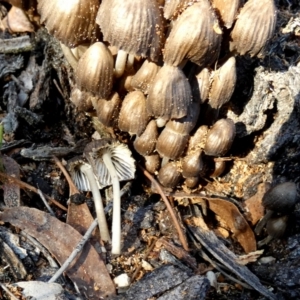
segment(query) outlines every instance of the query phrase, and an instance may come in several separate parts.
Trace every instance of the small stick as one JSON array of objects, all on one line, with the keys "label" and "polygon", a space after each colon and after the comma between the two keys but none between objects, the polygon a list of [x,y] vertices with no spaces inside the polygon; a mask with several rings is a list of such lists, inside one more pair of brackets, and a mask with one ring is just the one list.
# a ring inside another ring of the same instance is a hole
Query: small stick
[{"label": "small stick", "polygon": [[0,285],[3,290],[9,295],[10,299],[14,300],[18,300],[19,299],[15,297],[9,290],[5,285],[6,284],[2,284],[0,281]]},{"label": "small stick", "polygon": [[142,170],[144,174],[152,183],[161,196],[169,212],[176,229],[181,243],[183,247],[186,251],[189,251],[188,245],[185,237],[181,227],[177,219],[173,209],[163,191],[161,187],[151,174],[147,171],[141,166],[139,164],[140,169]]},{"label": "small stick", "polygon": [[[38,194],[38,189],[33,186],[29,185],[29,184],[22,181],[16,178],[2,172],[0,172],[0,178],[10,181],[13,183],[17,184],[23,189],[27,189]],[[61,209],[65,211],[67,211],[67,208],[54,199],[48,196],[43,194],[46,199]]]},{"label": "small stick", "polygon": [[51,208],[47,201],[46,200],[41,190],[39,189],[37,189],[37,191],[44,204],[48,210],[51,215],[55,217],[55,213],[54,212]]},{"label": "small stick", "polygon": [[48,282],[51,283],[55,282],[70,265],[72,262],[76,257],[82,250],[85,244],[88,240],[92,234],[98,223],[97,219],[95,219],[91,224],[90,226],[81,240],[76,247],[72,252],[68,258],[63,264],[60,268],[60,269],[56,271],[56,272]]}]

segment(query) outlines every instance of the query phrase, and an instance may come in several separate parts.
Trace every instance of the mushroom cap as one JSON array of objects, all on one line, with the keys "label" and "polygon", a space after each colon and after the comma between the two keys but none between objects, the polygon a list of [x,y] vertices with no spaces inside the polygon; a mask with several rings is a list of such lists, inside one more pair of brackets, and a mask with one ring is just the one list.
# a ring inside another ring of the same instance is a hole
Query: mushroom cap
[{"label": "mushroom cap", "polygon": [[166,42],[164,52],[164,60],[167,65],[178,66],[184,59],[188,59],[200,66],[204,67],[214,62],[219,53],[222,39],[221,31],[218,24],[218,20],[208,0],[201,0],[200,2],[194,3],[186,8],[186,10],[179,16],[174,25]]},{"label": "mushroom cap", "polygon": [[211,107],[217,109],[219,108],[229,101],[234,91],[236,83],[237,78],[236,69],[236,62],[235,57],[231,57],[218,69],[213,73],[212,82],[211,87],[209,93],[209,103]]},{"label": "mushroom cap", "polygon": [[157,73],[153,82],[149,89],[149,92],[147,102],[147,109],[150,115],[168,120],[174,118],[182,118],[188,114],[188,109],[192,102],[192,94],[190,85],[187,79],[182,70],[177,67],[167,66],[169,65],[164,65]]},{"label": "mushroom cap", "polygon": [[93,141],[86,146],[84,151],[84,155],[90,163],[97,178],[101,189],[106,186],[112,185],[112,180],[109,172],[102,158],[102,154],[106,152],[110,153],[111,159],[117,173],[119,181],[130,180],[134,178],[136,169],[135,164],[135,160],[131,157],[131,152],[126,145],[122,144],[115,140],[107,138],[102,139]]},{"label": "mushroom cap", "polygon": [[231,33],[231,37],[230,50],[232,51],[236,50],[240,55],[250,54],[250,56],[254,56],[259,54],[263,49],[268,41],[273,35],[275,29],[276,21],[276,8],[273,0],[249,0],[242,8],[235,24]]},{"label": "mushroom cap", "polygon": [[99,7],[99,0],[71,0],[61,1],[39,0],[38,3],[38,11],[41,16],[41,22],[44,23],[49,32],[56,37],[56,38],[69,47],[74,47],[83,42],[94,40],[96,36],[97,26],[94,21]]},{"label": "mushroom cap", "polygon": [[103,0],[97,15],[96,22],[99,24],[104,37],[104,40],[124,51],[130,54],[143,56],[144,57],[150,57],[152,61],[157,61],[161,53],[161,51],[163,36],[162,17],[156,0],[132,0],[128,1],[120,0]]},{"label": "mushroom cap", "polygon": [[146,99],[144,95],[141,91],[134,91],[127,94],[122,103],[122,104],[119,116],[118,125],[120,130],[134,134],[140,135],[145,129],[149,120],[149,117],[146,110]]},{"label": "mushroom cap", "polygon": [[[86,177],[85,173],[80,170],[80,167],[87,164],[87,163],[84,158],[80,157],[76,156],[78,157],[74,157],[68,161],[67,166],[67,168],[73,181],[75,185],[78,189],[80,191],[91,191],[91,190],[88,178]],[[98,181],[96,177],[95,178],[98,185]]]},{"label": "mushroom cap", "polygon": [[243,0],[233,0],[229,1],[225,0],[212,0],[212,5],[216,11],[216,12],[219,16],[224,26],[229,29],[232,25],[236,17],[238,9],[239,9],[241,5]]},{"label": "mushroom cap", "polygon": [[112,89],[113,81],[114,63],[112,54],[104,44],[100,42],[98,42],[91,45],[82,56],[78,62],[76,73],[76,82],[79,88],[90,92],[102,98],[107,98],[110,94]]}]

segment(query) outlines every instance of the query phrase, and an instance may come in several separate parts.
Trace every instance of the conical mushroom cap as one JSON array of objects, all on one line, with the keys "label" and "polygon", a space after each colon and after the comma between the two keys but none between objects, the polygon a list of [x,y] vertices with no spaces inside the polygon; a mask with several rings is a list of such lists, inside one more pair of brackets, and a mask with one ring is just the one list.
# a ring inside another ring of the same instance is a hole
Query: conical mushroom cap
[{"label": "conical mushroom cap", "polygon": [[76,70],[76,82],[79,88],[88,91],[101,98],[105,98],[109,97],[112,89],[113,81],[114,63],[113,58],[111,53],[103,43],[98,42],[90,46],[80,59]]},{"label": "conical mushroom cap", "polygon": [[219,108],[229,101],[234,91],[237,77],[236,72],[236,62],[235,57],[231,57],[217,70],[213,74],[211,87],[209,93],[209,103],[212,108],[217,109]]},{"label": "conical mushroom cap", "polygon": [[167,65],[178,66],[183,60],[188,59],[200,66],[206,67],[208,65],[214,62],[218,55],[220,50],[221,40],[222,39],[221,30],[218,24],[218,20],[208,0],[201,0],[201,1],[193,4],[186,9],[178,18],[175,23],[165,44],[164,56],[164,60]]},{"label": "conical mushroom cap", "polygon": [[41,22],[44,23],[49,32],[56,37],[56,38],[69,47],[74,47],[83,42],[94,40],[96,35],[96,27],[95,20],[99,5],[99,0],[71,0],[61,1],[39,0],[38,3],[38,11],[41,16]]},{"label": "conical mushroom cap", "polygon": [[224,26],[229,29],[232,25],[236,17],[238,9],[239,9],[242,4],[242,0],[230,0],[232,1],[224,0],[212,0],[212,5],[216,12],[219,16]]},{"label": "conical mushroom cap", "polygon": [[110,154],[112,162],[116,170],[118,177],[119,181],[130,180],[134,178],[136,169],[134,160],[131,155],[131,153],[127,146],[116,141],[112,139],[102,139],[100,140],[96,140],[92,142],[87,145],[84,151],[84,155],[87,159],[91,165],[96,176],[99,182],[100,187],[102,188],[109,185],[112,185],[112,181],[111,176],[106,166],[103,161],[102,156],[104,152],[108,152]]},{"label": "conical mushroom cap", "polygon": [[270,40],[274,33],[276,22],[276,8],[274,4],[274,0],[249,0],[242,8],[235,24],[231,33],[231,37],[230,50],[232,51],[236,50],[240,55],[250,54],[250,56],[254,56],[260,53],[263,49],[268,41]]},{"label": "conical mushroom cap", "polygon": [[140,135],[145,129],[147,125],[149,118],[146,109],[146,100],[144,94],[140,91],[134,91],[127,94],[123,101],[119,116],[118,125],[120,130],[134,134]]},{"label": "conical mushroom cap", "polygon": [[157,2],[154,0],[132,0],[128,1],[120,0],[103,0],[98,13],[96,21],[99,24],[104,37],[104,40],[124,51],[130,54],[146,57],[150,57],[152,61],[157,61],[161,53],[163,35],[162,18]]},{"label": "conical mushroom cap", "polygon": [[149,114],[158,117],[168,120],[173,118],[177,119],[186,116],[188,112],[188,107],[192,104],[192,99],[191,88],[189,83],[183,72],[179,68],[166,65],[164,65],[159,71],[154,79],[153,83],[150,87],[147,102],[147,109]]}]

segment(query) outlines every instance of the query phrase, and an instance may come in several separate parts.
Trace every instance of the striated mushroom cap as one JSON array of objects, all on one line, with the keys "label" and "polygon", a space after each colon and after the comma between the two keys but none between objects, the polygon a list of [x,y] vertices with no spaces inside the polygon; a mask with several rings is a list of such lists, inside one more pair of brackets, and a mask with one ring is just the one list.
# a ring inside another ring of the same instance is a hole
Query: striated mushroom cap
[{"label": "striated mushroom cap", "polygon": [[96,107],[97,116],[100,122],[106,126],[109,127],[114,126],[117,122],[120,109],[121,105],[121,100],[117,92],[113,92],[108,98],[107,100],[105,99],[98,99],[96,105],[95,109]]},{"label": "striated mushroom cap", "polygon": [[222,32],[218,24],[218,20],[208,0],[201,0],[200,2],[194,3],[185,10],[178,18],[175,23],[165,44],[164,56],[164,60],[167,65],[178,66],[183,60],[188,59],[200,66],[204,67],[214,62],[219,54],[222,36]]},{"label": "striated mushroom cap", "polygon": [[123,101],[119,116],[118,127],[123,131],[128,132],[132,134],[140,135],[145,129],[148,123],[149,117],[146,111],[146,100],[144,94],[140,91],[134,91],[127,94]]},{"label": "striated mushroom cap", "polygon": [[236,83],[237,78],[236,71],[236,62],[235,57],[231,57],[218,69],[213,73],[212,82],[211,87],[209,93],[209,103],[212,108],[217,109],[219,108],[229,101],[234,91]]},{"label": "striated mushroom cap", "polygon": [[164,186],[170,188],[174,188],[179,182],[182,177],[181,178],[181,174],[175,162],[171,162],[166,164],[159,170],[158,175],[159,182]]},{"label": "striated mushroom cap", "polygon": [[137,152],[141,155],[146,156],[152,153],[155,149],[156,142],[158,137],[158,132],[156,122],[155,120],[151,120],[148,124],[144,132],[139,136],[137,136],[134,142],[134,147]]},{"label": "striated mushroom cap", "polygon": [[87,51],[83,54],[78,63],[75,75],[76,77],[76,82],[79,88],[90,92],[104,99],[110,96],[113,84],[114,61],[111,53],[105,45],[101,42],[97,42],[90,46]]},{"label": "striated mushroom cap", "polygon": [[149,87],[150,87],[154,79],[160,68],[161,67],[156,64],[146,59],[140,68],[135,74],[132,78],[131,82],[131,86],[135,89],[137,90],[141,90],[144,94],[148,94]]},{"label": "striated mushroom cap", "polygon": [[185,134],[181,134],[167,127],[165,127],[159,136],[156,145],[156,149],[162,158],[176,159],[180,157],[186,147],[189,137],[189,135]]},{"label": "striated mushroom cap", "polygon": [[232,1],[224,0],[210,0],[212,1],[212,5],[216,12],[219,16],[223,24],[227,29],[231,28],[234,21],[236,17],[238,10],[242,4],[243,0],[230,0]]},{"label": "striated mushroom cap", "polygon": [[274,4],[274,0],[249,0],[242,8],[235,24],[231,33],[230,51],[235,51],[241,55],[250,54],[250,56],[255,56],[261,53],[267,42],[270,40],[274,33],[276,22],[276,8]]},{"label": "striated mushroom cap", "polygon": [[133,0],[129,1],[117,0],[103,0],[97,15],[96,22],[99,24],[104,37],[104,40],[124,51],[130,54],[147,57],[156,62],[161,54],[161,51],[163,36],[162,17],[157,2],[154,0]]},{"label": "striated mushroom cap", "polygon": [[234,122],[230,119],[220,119],[215,123],[209,131],[207,137],[206,143],[204,149],[205,154],[211,156],[221,156],[226,154],[230,149],[232,144],[235,137],[236,131]]},{"label": "striated mushroom cap", "polygon": [[205,103],[208,98],[210,86],[210,72],[208,68],[204,68],[197,75],[190,79],[191,83],[192,94],[193,96],[194,101],[196,101],[200,103]]},{"label": "striated mushroom cap", "polygon": [[44,23],[49,32],[59,40],[69,47],[74,47],[84,42],[95,40],[96,34],[96,27],[95,20],[99,5],[99,0],[74,0],[60,1],[38,0],[38,11],[41,16],[41,22]]},{"label": "striated mushroom cap", "polygon": [[84,155],[89,162],[92,167],[95,174],[98,180],[100,188],[110,185],[112,185],[112,180],[107,168],[104,163],[102,159],[102,154],[106,151],[110,153],[111,159],[117,173],[119,181],[130,180],[134,178],[136,169],[134,160],[131,155],[130,151],[126,145],[120,143],[114,139],[104,138],[105,139],[97,140],[93,141],[86,146],[84,150]]},{"label": "striated mushroom cap", "polygon": [[203,169],[204,163],[203,165],[202,155],[202,151],[201,149],[197,149],[196,151],[190,154],[183,158],[182,163],[182,171],[183,177],[187,178],[190,177],[197,177]]},{"label": "striated mushroom cap", "polygon": [[167,120],[175,118],[181,118],[187,115],[188,109],[192,102],[192,97],[190,84],[184,74],[179,68],[165,65],[159,70],[149,90],[149,93],[147,101],[147,109],[150,115],[152,115],[156,117],[160,117]]}]

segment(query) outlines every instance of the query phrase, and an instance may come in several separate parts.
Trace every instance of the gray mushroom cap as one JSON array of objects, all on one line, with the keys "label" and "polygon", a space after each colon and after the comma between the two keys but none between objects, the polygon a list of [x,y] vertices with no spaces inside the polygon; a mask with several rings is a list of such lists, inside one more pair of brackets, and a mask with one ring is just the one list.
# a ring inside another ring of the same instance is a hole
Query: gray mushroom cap
[{"label": "gray mushroom cap", "polygon": [[112,185],[112,181],[111,176],[106,166],[103,161],[102,156],[103,153],[108,151],[110,154],[112,162],[116,170],[118,177],[119,181],[130,180],[134,178],[136,169],[135,162],[131,155],[131,152],[126,145],[120,143],[114,139],[104,138],[105,139],[97,140],[93,141],[86,146],[84,151],[84,155],[91,165],[93,169],[98,181],[101,188]]}]

